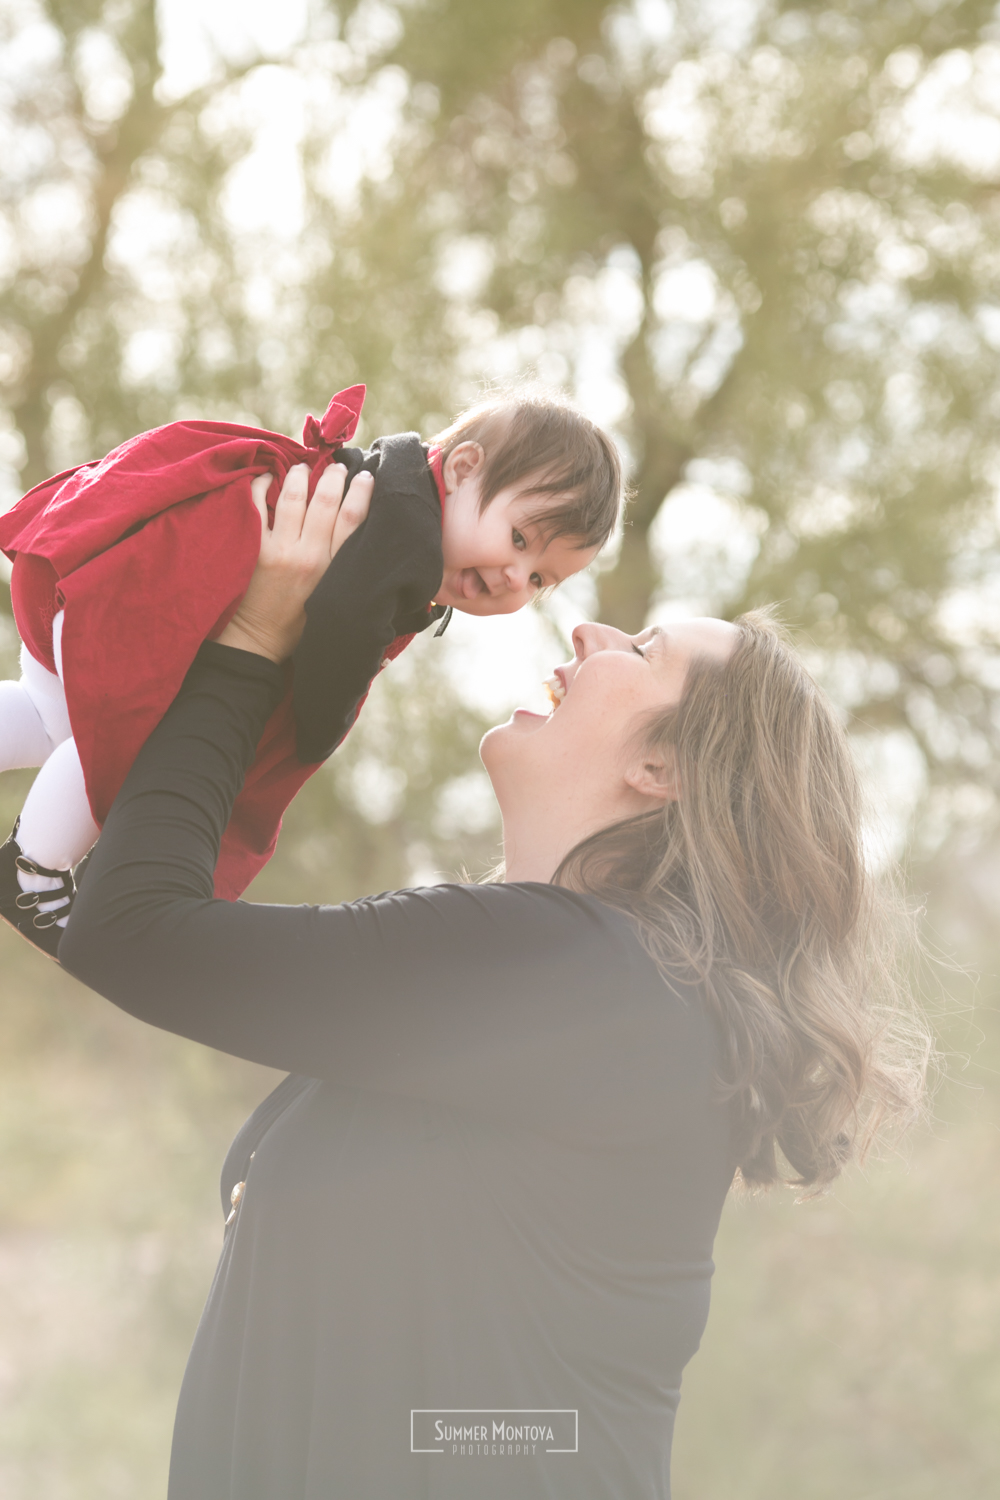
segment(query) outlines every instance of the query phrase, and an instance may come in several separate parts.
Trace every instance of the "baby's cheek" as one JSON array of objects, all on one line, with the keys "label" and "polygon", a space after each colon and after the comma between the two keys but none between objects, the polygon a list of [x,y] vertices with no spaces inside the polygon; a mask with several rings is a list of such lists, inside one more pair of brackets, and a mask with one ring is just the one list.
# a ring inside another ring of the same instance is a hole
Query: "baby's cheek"
[{"label": "baby's cheek", "polygon": [[486,597],[481,600],[482,608],[479,612],[485,615],[504,615],[513,613],[523,608],[530,602],[532,597],[531,593],[515,594],[510,593],[494,597]]}]

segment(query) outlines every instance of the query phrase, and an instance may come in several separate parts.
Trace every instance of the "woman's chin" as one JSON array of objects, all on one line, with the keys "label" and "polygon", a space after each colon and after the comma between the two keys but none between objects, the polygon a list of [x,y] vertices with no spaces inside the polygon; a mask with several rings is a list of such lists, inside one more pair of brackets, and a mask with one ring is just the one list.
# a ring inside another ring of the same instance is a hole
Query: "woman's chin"
[{"label": "woman's chin", "polygon": [[518,707],[507,721],[490,729],[482,739],[479,749],[480,757],[488,773],[492,774],[492,766],[499,766],[505,758],[505,748],[540,730],[549,721],[550,715],[542,715]]},{"label": "woman's chin", "polygon": [[496,732],[519,739],[538,733],[551,720],[551,714],[541,714],[521,708],[516,708],[507,722],[498,726]]}]

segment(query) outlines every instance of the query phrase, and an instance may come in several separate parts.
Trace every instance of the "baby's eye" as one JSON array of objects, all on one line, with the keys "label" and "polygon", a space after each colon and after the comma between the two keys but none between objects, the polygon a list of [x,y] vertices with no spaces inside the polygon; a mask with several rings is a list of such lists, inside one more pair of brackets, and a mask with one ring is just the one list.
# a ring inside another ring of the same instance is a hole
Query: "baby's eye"
[{"label": "baby's eye", "polygon": [[634,643],[632,643],[632,648],[634,652],[644,659],[645,659],[645,651],[638,646]]},{"label": "baby's eye", "polygon": [[525,539],[521,533],[516,529],[512,529],[512,537],[514,545],[518,550],[524,550],[526,543]]},{"label": "baby's eye", "polygon": [[529,582],[536,589],[541,589],[543,585],[543,581],[540,575],[536,572],[530,575]]}]

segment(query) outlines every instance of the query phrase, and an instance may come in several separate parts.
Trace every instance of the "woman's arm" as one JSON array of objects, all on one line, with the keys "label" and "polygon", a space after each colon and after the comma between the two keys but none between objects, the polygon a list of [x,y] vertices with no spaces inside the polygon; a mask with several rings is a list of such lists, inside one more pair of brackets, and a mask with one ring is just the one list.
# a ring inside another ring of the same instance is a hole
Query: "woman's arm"
[{"label": "woman's arm", "polygon": [[212,643],[203,647],[176,701],[140,754],[106,822],[59,950],[64,967],[134,1016],[207,1044],[275,1067],[481,1113],[517,1126],[621,1139],[647,1134],[659,1107],[675,1009],[622,919],[598,903],[549,886],[448,886],[392,893],[334,907],[261,906],[212,900],[214,864],[231,805],[283,682],[280,667],[256,655]]}]

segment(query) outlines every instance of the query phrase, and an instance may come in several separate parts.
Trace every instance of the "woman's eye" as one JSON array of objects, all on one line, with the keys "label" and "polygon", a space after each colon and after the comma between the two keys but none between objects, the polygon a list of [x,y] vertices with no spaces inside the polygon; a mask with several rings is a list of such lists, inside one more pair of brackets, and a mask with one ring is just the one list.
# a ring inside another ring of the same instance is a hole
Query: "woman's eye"
[{"label": "woman's eye", "polygon": [[543,585],[542,577],[537,573],[532,573],[529,580],[530,584],[536,589],[541,589]]},{"label": "woman's eye", "polygon": [[524,537],[518,530],[514,529],[512,531],[512,536],[514,545],[518,550],[522,550],[525,548],[526,544]]}]

